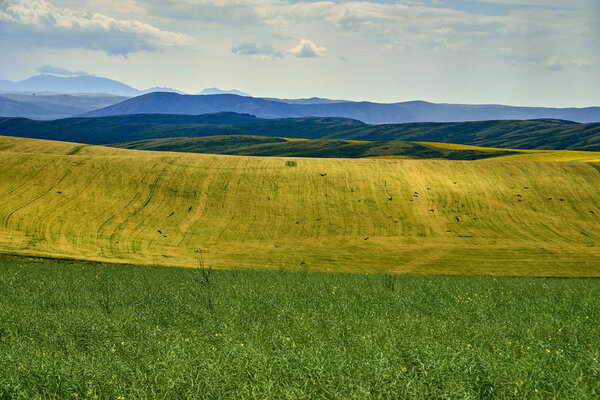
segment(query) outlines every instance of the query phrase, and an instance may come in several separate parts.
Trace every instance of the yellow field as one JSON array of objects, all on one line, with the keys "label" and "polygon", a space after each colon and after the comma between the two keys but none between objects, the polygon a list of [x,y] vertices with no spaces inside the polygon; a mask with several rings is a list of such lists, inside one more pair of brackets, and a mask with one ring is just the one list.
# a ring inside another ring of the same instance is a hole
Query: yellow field
[{"label": "yellow field", "polygon": [[0,252],[144,264],[195,266],[200,251],[207,264],[218,267],[280,268],[364,272],[378,271],[408,273],[600,276],[600,172],[588,163],[355,159],[295,159],[297,166],[285,166],[288,159],[138,151],[28,139],[0,137]]},{"label": "yellow field", "polygon": [[448,143],[428,142],[418,142],[420,143],[441,148],[459,150],[475,150],[495,152],[498,151],[510,151],[514,154],[503,155],[489,158],[480,161],[498,160],[523,161],[569,161],[592,162],[600,162],[600,152],[586,151],[556,150],[528,150],[514,149],[494,148]]}]

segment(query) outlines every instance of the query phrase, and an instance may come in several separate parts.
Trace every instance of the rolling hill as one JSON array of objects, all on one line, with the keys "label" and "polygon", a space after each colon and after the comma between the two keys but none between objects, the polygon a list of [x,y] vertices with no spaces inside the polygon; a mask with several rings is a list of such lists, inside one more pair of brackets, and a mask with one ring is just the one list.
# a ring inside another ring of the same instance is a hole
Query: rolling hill
[{"label": "rolling hill", "polygon": [[324,102],[303,104],[226,94],[197,96],[155,92],[133,98],[114,105],[85,114],[84,116],[95,117],[131,114],[200,114],[226,111],[242,113],[249,113],[261,118],[328,117],[345,117],[376,124],[387,123],[475,121],[505,119],[529,119],[550,118],[584,122],[600,122],[600,107],[558,109],[554,108],[515,107],[499,105],[471,105],[437,104],[419,101],[384,104],[368,102]]},{"label": "rolling hill", "polygon": [[[141,150],[198,153],[258,156],[308,157],[313,158],[352,158],[385,157],[420,159],[476,160],[513,154],[512,151],[497,150],[489,148],[484,150],[478,149],[458,149],[437,147],[433,145],[410,142],[394,141],[389,142],[355,141],[332,139],[308,139],[304,140],[251,136],[214,136],[195,138],[179,138],[151,139],[114,145],[114,147]],[[600,159],[600,152],[595,155]]]},{"label": "rolling hill", "polygon": [[405,141],[450,143],[489,147],[520,149],[546,149],[600,151],[600,123],[580,124],[563,120],[487,121],[447,123],[422,123],[371,125],[345,118],[305,118],[270,120],[261,119],[247,114],[220,113],[194,116],[180,115],[131,115],[91,118],[74,118],[51,121],[33,121],[21,118],[0,118],[0,134],[4,135],[95,144],[114,144],[158,138],[218,136],[225,135],[243,135],[311,139],[332,139],[374,141]]},{"label": "rolling hill", "polygon": [[255,156],[306,157],[311,158],[371,158],[473,160],[497,159],[527,161],[567,161],[600,162],[600,152],[561,150],[529,150],[505,149],[431,142],[413,142],[391,141],[385,142],[330,139],[298,139],[228,135],[191,138],[185,137],[144,140],[112,145],[119,148],[141,150]]},{"label": "rolling hill", "polygon": [[201,253],[206,263],[221,268],[241,267],[406,273],[583,276],[600,276],[600,168],[597,164],[557,162],[479,161],[270,158],[140,151],[28,139],[0,137],[0,252],[56,257],[143,264],[196,266]]}]

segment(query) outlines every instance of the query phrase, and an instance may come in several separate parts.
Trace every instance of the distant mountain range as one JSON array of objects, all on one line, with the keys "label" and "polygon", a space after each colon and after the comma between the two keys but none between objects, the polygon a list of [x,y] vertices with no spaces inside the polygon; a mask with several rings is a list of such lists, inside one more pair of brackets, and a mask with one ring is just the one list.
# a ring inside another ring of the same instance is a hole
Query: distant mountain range
[{"label": "distant mountain range", "polygon": [[235,135],[313,139],[337,139],[367,141],[382,141],[445,142],[490,147],[526,149],[557,149],[600,151],[600,123],[581,124],[562,120],[514,120],[440,123],[419,123],[371,125],[345,118],[317,118],[313,117],[289,119],[261,119],[252,115],[231,113],[219,113],[202,115],[172,115],[144,114],[82,118],[73,118],[50,121],[36,121],[20,118],[0,118],[0,135],[67,141],[91,144],[115,144],[159,138],[194,138],[212,136]]},{"label": "distant mountain range", "polygon": [[299,99],[281,99],[275,98],[265,97],[262,99],[273,101],[277,101],[292,104],[317,104],[340,103],[349,103],[352,101],[344,100],[335,100],[323,98],[315,97]]},{"label": "distant mountain range", "polygon": [[[342,100],[333,100],[315,97],[302,99],[256,98],[235,89],[223,90],[216,88],[203,89],[198,95],[188,95],[174,89],[156,87],[144,90],[139,90],[120,82],[107,78],[92,76],[71,76],[67,77],[43,74],[18,82],[0,80],[0,116],[18,116],[41,120],[80,116],[87,117],[152,113],[194,115],[221,112],[231,112],[251,114],[260,118],[343,117],[374,124],[422,122],[448,122],[498,120],[522,120],[546,118],[568,120],[582,123],[600,122],[600,107],[572,108],[519,107],[499,105],[480,105],[438,104],[421,101],[390,103],[358,102]],[[87,97],[79,96],[87,93]]]},{"label": "distant mountain range", "polygon": [[579,122],[600,122],[600,107],[578,108],[557,108],[517,107],[498,105],[469,105],[437,104],[420,101],[416,101],[386,104],[367,102],[333,102],[300,104],[227,94],[204,96],[182,95],[173,93],[155,92],[133,98],[111,106],[85,114],[83,116],[94,117],[115,115],[159,113],[166,114],[201,114],[225,111],[252,114],[262,118],[327,117],[346,117],[373,124],[419,122],[455,122],[466,121],[532,119],[547,118],[569,120]]},{"label": "distant mountain range", "polygon": [[224,90],[217,88],[206,88],[197,94],[200,95],[206,95],[227,94],[232,94],[242,96],[251,97],[251,95],[240,91],[235,89],[228,90]]},{"label": "distant mountain range", "polygon": [[161,87],[156,87],[144,90],[139,90],[118,81],[107,78],[85,75],[87,76],[70,76],[66,77],[46,74],[42,74],[21,81],[15,82],[4,80],[0,80],[0,91],[27,92],[45,92],[75,94],[82,93],[100,93],[131,97],[156,91],[167,92],[184,93],[174,89]]},{"label": "distant mountain range", "polygon": [[[15,82],[7,80],[0,80],[0,92],[13,92],[31,94],[35,93],[39,95],[44,93],[55,94],[109,94],[118,96],[133,97],[154,92],[168,92],[182,94],[187,94],[178,90],[166,87],[154,87],[143,90],[139,90],[121,82],[107,78],[88,75],[76,76],[60,76],[48,74],[42,74],[21,81]],[[204,88],[198,95],[232,94],[250,97],[251,95],[235,89],[228,90],[224,90],[217,88]]]},{"label": "distant mountain range", "polygon": [[0,93],[0,115],[8,117],[22,117],[34,119],[43,120],[66,118],[82,114],[96,109],[105,107],[128,99],[128,97],[102,94],[90,94],[70,95],[64,94],[40,95],[20,93]]}]

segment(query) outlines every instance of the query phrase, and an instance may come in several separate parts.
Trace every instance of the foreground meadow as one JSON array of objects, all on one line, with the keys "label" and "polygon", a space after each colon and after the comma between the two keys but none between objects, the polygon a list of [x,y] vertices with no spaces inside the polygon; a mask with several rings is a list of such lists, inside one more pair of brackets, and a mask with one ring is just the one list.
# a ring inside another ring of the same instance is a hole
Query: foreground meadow
[{"label": "foreground meadow", "polygon": [[598,398],[600,394],[600,302],[600,286],[597,279],[572,279],[428,276],[270,271],[180,269],[29,259],[3,256],[0,262],[0,398],[32,399],[47,398],[131,399],[152,398],[496,398]]}]

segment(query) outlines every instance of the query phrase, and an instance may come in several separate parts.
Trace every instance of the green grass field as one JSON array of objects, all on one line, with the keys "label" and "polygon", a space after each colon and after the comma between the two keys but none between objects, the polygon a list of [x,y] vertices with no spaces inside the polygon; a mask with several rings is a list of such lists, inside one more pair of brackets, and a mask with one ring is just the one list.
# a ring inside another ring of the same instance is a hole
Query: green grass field
[{"label": "green grass field", "polygon": [[600,323],[600,287],[595,279],[570,279],[483,277],[405,276],[271,271],[215,270],[205,280],[202,270],[35,260],[4,256],[0,266],[0,398],[25,399],[60,398],[112,399],[173,398],[468,398],[527,399],[536,398],[591,399],[600,397]]},{"label": "green grass field", "polygon": [[593,163],[557,162],[335,159],[268,158],[140,151],[5,137],[0,139],[0,208],[0,251],[7,253],[168,266],[194,266],[200,253],[214,267],[307,269],[326,271],[452,274],[572,276],[600,276],[600,175]]}]

